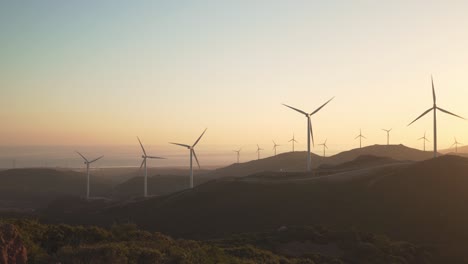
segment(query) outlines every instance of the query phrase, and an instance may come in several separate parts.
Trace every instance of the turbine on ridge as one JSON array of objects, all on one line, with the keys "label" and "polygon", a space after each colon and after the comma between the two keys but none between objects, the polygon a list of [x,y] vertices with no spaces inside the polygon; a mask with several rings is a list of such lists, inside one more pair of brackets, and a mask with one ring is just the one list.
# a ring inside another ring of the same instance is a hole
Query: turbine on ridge
[{"label": "turbine on ridge", "polygon": [[426,146],[425,148],[426,144],[425,145],[426,141],[429,142],[430,142],[426,137],[426,132],[424,132],[424,136],[418,139],[419,140],[423,140],[423,151],[426,151]]},{"label": "turbine on ridge", "polygon": [[258,161],[260,158],[260,151],[264,149],[260,148],[258,144],[257,145],[257,149],[256,153],[258,154]]},{"label": "turbine on ridge", "polygon": [[237,163],[239,163],[240,157],[240,152],[242,148],[237,149],[239,150],[232,150],[237,153]]},{"label": "turbine on ridge", "polygon": [[84,160],[84,164],[86,165],[87,183],[86,195],[86,199],[89,199],[90,195],[90,174],[89,170],[90,168],[90,164],[91,164],[97,161],[103,157],[104,156],[101,156],[90,161],[86,158],[80,152],[76,151],[76,153],[80,155]]},{"label": "turbine on ridge", "polygon": [[433,111],[433,120],[434,146],[434,158],[437,157],[437,117],[436,119],[437,114],[437,110],[441,111],[442,112],[462,119],[466,119],[464,118],[441,108],[436,105],[436,97],[433,79],[431,74],[432,91],[433,99],[433,106],[424,112],[418,117],[410,123],[407,125],[409,126],[422,117],[428,113],[432,111]]},{"label": "turbine on ridge", "polygon": [[454,140],[455,140],[453,144],[452,143],[451,147],[455,146],[455,153],[458,153],[458,145],[462,145],[463,143],[457,141],[457,140],[454,136]]},{"label": "turbine on ridge", "polygon": [[313,133],[311,119],[310,117],[315,114],[331,101],[334,97],[330,99],[314,111],[309,114],[301,110],[288,105],[284,104],[283,105],[304,115],[307,119],[307,149],[307,171],[311,171],[311,152],[310,148],[311,138],[312,140],[312,144],[314,144]]},{"label": "turbine on ridge", "polygon": [[161,157],[152,156],[148,156],[139,137],[137,137],[137,138],[142,149],[143,154],[142,155],[143,160],[141,164],[140,169],[144,166],[144,193],[143,191],[144,197],[148,197],[147,186],[147,159],[165,159]]},{"label": "turbine on ridge", "polygon": [[294,132],[293,135],[292,139],[287,142],[292,142],[292,152],[296,151],[295,150],[294,148],[294,144],[298,142],[295,140]]},{"label": "turbine on ridge", "polygon": [[362,138],[367,139],[366,137],[362,135],[362,132],[360,128],[360,134],[359,135],[355,137],[355,139],[359,138],[360,146],[361,149],[362,147]]},{"label": "turbine on ridge", "polygon": [[386,130],[388,129],[381,129],[386,132],[387,132],[387,145],[389,145],[390,131],[392,131],[392,127],[391,129]]},{"label": "turbine on ridge", "polygon": [[192,146],[184,144],[170,142],[170,144],[172,144],[187,148],[190,152],[190,188],[192,188],[194,187],[193,180],[193,164],[192,157],[194,157],[196,161],[199,168],[200,168],[200,165],[194,149],[206,131],[208,129],[206,128]]},{"label": "turbine on ridge", "polygon": [[325,154],[325,150],[328,149],[327,142],[327,138],[324,143],[318,145],[323,146],[323,157],[327,156]]}]

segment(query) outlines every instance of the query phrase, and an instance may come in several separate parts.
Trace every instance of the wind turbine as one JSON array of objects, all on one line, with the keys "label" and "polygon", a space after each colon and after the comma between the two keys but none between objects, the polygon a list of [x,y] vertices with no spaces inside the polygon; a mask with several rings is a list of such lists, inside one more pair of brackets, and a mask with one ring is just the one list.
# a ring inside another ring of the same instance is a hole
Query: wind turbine
[{"label": "wind turbine", "polygon": [[91,164],[97,161],[103,157],[104,156],[101,156],[97,158],[90,161],[83,156],[80,152],[76,151],[76,153],[80,155],[84,160],[84,164],[86,165],[87,181],[87,188],[86,195],[86,199],[89,199],[90,191],[90,171],[89,173],[90,164]]},{"label": "wind turbine", "polygon": [[456,137],[455,139],[454,137],[455,141],[452,145],[451,147],[455,146],[455,147],[456,152],[455,150],[456,154],[458,151],[458,145],[462,145],[462,143],[457,141]]},{"label": "wind turbine", "polygon": [[296,151],[294,149],[294,143],[296,142],[297,144],[297,141],[295,139],[294,132],[293,135],[292,139],[287,142],[292,142],[292,152]]},{"label": "wind turbine", "polygon": [[273,139],[274,147],[273,145],[274,152],[274,156],[278,155],[277,154],[277,152],[276,151],[278,146],[281,146],[277,144],[276,144],[274,140]]},{"label": "wind turbine", "polygon": [[392,131],[392,127],[391,129],[386,130],[388,129],[382,129],[382,130],[387,132],[387,145],[389,145],[390,131]]},{"label": "wind turbine", "polygon": [[314,144],[313,134],[312,125],[310,117],[316,113],[320,110],[334,98],[333,96],[331,99],[330,99],[314,111],[313,112],[309,114],[303,111],[288,105],[284,104],[283,105],[296,111],[304,115],[307,119],[307,127],[308,125],[307,132],[307,148],[308,146],[307,153],[307,171],[311,171],[311,161],[310,142],[312,138],[312,144]]},{"label": "wind turbine", "polygon": [[360,146],[361,149],[362,147],[362,138],[367,139],[366,137],[362,135],[362,132],[360,128],[360,134],[359,135],[355,137],[355,139],[359,138]]},{"label": "wind turbine", "polygon": [[426,138],[426,132],[425,132],[423,137],[422,137],[417,140],[423,140],[423,150],[424,152],[426,148],[425,147],[426,140],[427,142],[431,142]]},{"label": "wind turbine", "polygon": [[170,142],[170,144],[178,145],[179,146],[186,147],[190,152],[190,188],[192,188],[194,187],[193,182],[193,164],[192,157],[194,157],[196,161],[199,168],[200,168],[200,165],[194,149],[206,131],[207,129],[207,127],[195,142],[192,146],[184,144]]},{"label": "wind turbine", "polygon": [[326,142],[327,144],[327,142],[327,138],[324,143],[318,145],[323,146],[323,157],[325,157],[325,149],[328,149]]},{"label": "wind turbine", "polygon": [[143,160],[141,164],[140,169],[141,169],[144,164],[144,197],[146,197],[148,196],[147,187],[147,158],[154,159],[165,159],[161,157],[149,156],[148,156],[138,136],[137,138],[138,140],[143,152],[142,156]]},{"label": "wind turbine", "polygon": [[232,150],[237,153],[237,163],[239,163],[240,153],[240,152],[242,148],[237,149],[239,150]]},{"label": "wind turbine", "polygon": [[433,106],[427,110],[409,124],[408,123],[408,127],[410,125],[431,111],[433,111],[433,120],[434,140],[434,158],[437,157],[437,120],[436,116],[437,112],[436,110],[438,110],[447,114],[463,119],[466,119],[462,117],[443,109],[439,107],[437,107],[436,102],[436,97],[434,85],[432,75],[431,76],[432,89],[433,99]]},{"label": "wind turbine", "polygon": [[257,149],[256,153],[258,154],[258,161],[260,158],[260,151],[264,149],[261,149],[258,144],[257,145]]}]

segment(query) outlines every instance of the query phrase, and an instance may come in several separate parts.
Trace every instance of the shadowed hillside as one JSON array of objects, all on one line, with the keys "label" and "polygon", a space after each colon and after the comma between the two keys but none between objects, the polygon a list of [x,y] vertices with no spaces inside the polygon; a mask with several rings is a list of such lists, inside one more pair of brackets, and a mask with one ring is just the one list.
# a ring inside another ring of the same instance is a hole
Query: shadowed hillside
[{"label": "shadowed hillside", "polygon": [[[466,246],[468,239],[468,211],[466,207],[468,200],[468,159],[454,156],[443,156],[438,158],[410,164],[384,165],[373,169],[363,169],[317,177],[310,177],[306,174],[292,173],[292,178],[288,180],[288,174],[278,173],[277,177],[286,177],[279,182],[270,179],[276,175],[267,172],[241,178],[229,178],[213,181],[203,184],[192,190],[188,190],[163,197],[149,199],[132,203],[110,206],[87,219],[81,217],[78,222],[98,222],[102,224],[118,221],[131,221],[147,229],[160,231],[177,236],[196,238],[224,236],[232,233],[258,231],[293,225],[321,225],[345,228],[353,226],[366,231],[386,234],[395,239],[400,239],[437,246],[444,252],[440,254],[458,254],[457,248]],[[53,214],[54,218],[73,222],[78,220],[72,213],[63,215],[59,205],[51,205],[47,214]]]},{"label": "shadowed hillside", "polygon": [[[65,195],[84,196],[86,192],[86,176],[84,173],[66,170],[44,169],[13,169],[0,172],[0,195],[2,209],[9,208],[39,207],[58,197]],[[91,196],[108,196],[111,192],[111,186],[106,182],[100,178],[91,176]]]}]

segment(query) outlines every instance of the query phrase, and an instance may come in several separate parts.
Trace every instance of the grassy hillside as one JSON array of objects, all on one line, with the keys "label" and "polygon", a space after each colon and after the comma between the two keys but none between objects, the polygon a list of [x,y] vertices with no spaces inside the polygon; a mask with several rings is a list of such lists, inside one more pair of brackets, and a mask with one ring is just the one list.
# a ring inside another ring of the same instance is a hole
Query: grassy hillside
[{"label": "grassy hillside", "polygon": [[180,239],[176,240],[160,233],[154,233],[139,229],[133,224],[114,225],[107,229],[90,226],[46,225],[33,220],[1,219],[0,225],[7,223],[15,225],[19,231],[20,237],[27,248],[29,263],[123,263],[159,263],[163,264],[178,263],[204,264],[227,263],[249,264],[258,263],[298,264],[353,263],[414,263],[427,264],[435,262],[430,249],[404,242],[392,241],[385,237],[353,230],[347,231],[334,231],[318,227],[284,227],[279,230],[246,234],[240,234],[222,239],[203,241],[186,240]]}]

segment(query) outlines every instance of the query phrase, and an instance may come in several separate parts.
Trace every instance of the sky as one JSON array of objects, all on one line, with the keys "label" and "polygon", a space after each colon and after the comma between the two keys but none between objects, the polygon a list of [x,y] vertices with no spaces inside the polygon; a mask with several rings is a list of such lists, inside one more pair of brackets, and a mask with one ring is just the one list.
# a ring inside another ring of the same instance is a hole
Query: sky
[{"label": "sky", "polygon": [[[284,103],[311,112],[333,96],[334,100],[312,117],[315,141],[320,144],[327,138],[330,154],[360,146],[358,140],[354,140],[360,129],[367,138],[363,145],[385,144],[387,135],[381,128],[392,128],[390,143],[422,148],[422,142],[416,140],[426,132],[432,142],[432,118],[428,115],[407,128],[408,123],[432,106],[431,75],[433,75],[439,107],[468,118],[468,108],[464,107],[468,96],[468,21],[466,1],[244,1],[149,1],[74,1],[46,0],[41,1],[0,1],[0,146],[75,146],[79,147],[132,145],[138,148],[137,135],[156,152],[180,151],[167,142],[193,143],[204,129],[209,128],[199,145],[201,152],[231,152],[233,148],[243,147],[253,159],[257,143],[271,155],[274,140],[280,145],[278,152],[288,151],[291,147],[287,141],[295,134],[298,150],[306,150],[306,118],[280,104]],[[468,122],[439,112],[438,125],[439,148],[449,148],[455,136],[462,143],[468,143]],[[321,148],[315,147],[314,152],[321,153]]]}]

